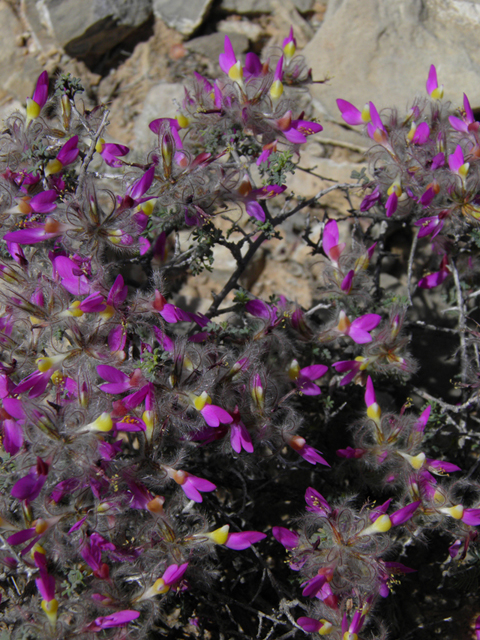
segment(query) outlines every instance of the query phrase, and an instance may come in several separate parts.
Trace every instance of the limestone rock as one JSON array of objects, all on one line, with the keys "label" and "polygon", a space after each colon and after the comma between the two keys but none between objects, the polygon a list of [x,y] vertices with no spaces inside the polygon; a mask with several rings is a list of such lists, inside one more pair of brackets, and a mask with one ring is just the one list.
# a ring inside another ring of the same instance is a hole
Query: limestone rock
[{"label": "limestone rock", "polygon": [[[233,13],[242,14],[253,14],[272,13],[272,5],[271,0],[222,0],[220,7],[222,10]],[[313,0],[292,0],[297,10],[301,13],[306,13],[312,9],[313,5]]]},{"label": "limestone rock", "polygon": [[152,0],[73,0],[25,0],[26,17],[40,42],[49,37],[62,47],[69,56],[82,58],[103,55],[117,45],[148,20],[152,13]]},{"label": "limestone rock", "polygon": [[163,117],[176,117],[178,106],[182,101],[185,96],[185,93],[183,84],[169,83],[163,83],[157,85],[150,90],[146,97],[142,111],[135,123],[135,149],[140,152],[144,151],[155,143],[155,136],[150,130],[148,126],[152,120]]},{"label": "limestone rock", "polygon": [[213,0],[177,0],[172,2],[172,0],[153,0],[153,9],[155,16],[163,20],[169,26],[175,29],[186,36],[190,35],[200,26],[207,15]]},{"label": "limestone rock", "polygon": [[[478,46],[478,34],[480,26],[480,0],[353,0],[330,0],[324,21],[314,37],[303,52],[316,80],[330,75],[329,84],[313,86],[312,93],[320,115],[341,122],[335,99],[343,98],[361,107],[370,99],[379,108],[395,106],[401,111],[410,106],[415,95],[426,96],[425,85],[431,63],[436,65],[439,82],[445,86],[445,99],[451,100],[454,106],[461,104],[463,91],[467,94],[473,107],[480,107],[480,50]],[[336,126],[336,134],[339,139],[345,139],[345,131]]]},{"label": "limestone rock", "polygon": [[27,50],[19,46],[19,38],[24,30],[22,25],[10,7],[6,2],[0,1],[0,36],[2,44],[0,51],[0,96],[2,100],[12,96],[24,104],[26,97],[32,95],[37,79],[43,69],[36,60],[27,55]]},{"label": "limestone rock", "polygon": [[[202,36],[193,39],[185,43],[187,49],[204,56],[218,63],[218,56],[224,52],[224,48],[225,34],[221,33],[215,33],[210,35]],[[236,33],[229,33],[228,35],[236,54],[240,54],[248,50],[249,46],[249,39],[244,35]]]}]

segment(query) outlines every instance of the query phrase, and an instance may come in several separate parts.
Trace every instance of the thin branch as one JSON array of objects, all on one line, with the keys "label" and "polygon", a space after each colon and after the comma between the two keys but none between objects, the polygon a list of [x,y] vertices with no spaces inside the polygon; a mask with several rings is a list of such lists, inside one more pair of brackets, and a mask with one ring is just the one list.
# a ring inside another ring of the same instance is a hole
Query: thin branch
[{"label": "thin branch", "polygon": [[451,267],[455,285],[458,310],[458,328],[460,344],[461,374],[461,379],[463,384],[467,383],[468,369],[467,347],[465,331],[466,329],[466,318],[464,302],[461,288],[460,279],[454,258],[451,261]]},{"label": "thin branch", "polygon": [[412,280],[413,270],[413,263],[418,240],[418,233],[414,235],[410,251],[408,263],[407,282],[407,294],[408,298],[409,306],[413,306],[412,297],[411,284]]},{"label": "thin branch", "polygon": [[86,177],[86,172],[96,150],[96,146],[105,128],[109,124],[108,120],[109,112],[106,108],[101,122],[94,136],[89,149],[84,159],[79,172],[76,192],[76,196],[79,196],[82,192]]}]

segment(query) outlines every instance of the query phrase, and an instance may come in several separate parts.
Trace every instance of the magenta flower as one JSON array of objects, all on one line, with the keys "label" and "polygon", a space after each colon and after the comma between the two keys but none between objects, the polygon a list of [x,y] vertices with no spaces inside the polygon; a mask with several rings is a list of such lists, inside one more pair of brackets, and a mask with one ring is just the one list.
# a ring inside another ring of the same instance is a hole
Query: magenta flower
[{"label": "magenta flower", "polygon": [[335,266],[338,266],[338,261],[346,245],[345,243],[339,243],[339,234],[338,225],[335,220],[331,220],[325,225],[322,240],[322,246],[324,251],[327,256]]},{"label": "magenta flower", "polygon": [[376,142],[385,146],[387,142],[387,133],[382,121],[374,104],[370,101],[369,106],[371,121],[367,126],[367,132],[370,138]]},{"label": "magenta flower", "polygon": [[347,614],[345,613],[342,619],[341,627],[343,634],[343,638],[348,639],[356,637],[358,633],[362,628],[364,623],[365,617],[359,609],[354,613],[351,623],[348,622]]},{"label": "magenta flower", "polygon": [[310,487],[306,490],[305,496],[305,500],[307,504],[306,510],[310,512],[319,514],[322,517],[328,517],[332,514],[332,509],[324,497],[317,491],[314,488]]},{"label": "magenta flower", "polygon": [[148,390],[148,385],[144,385],[143,386],[144,380],[140,369],[135,369],[133,373],[130,376],[109,365],[97,365],[97,374],[103,379],[107,381],[107,384],[102,384],[99,388],[107,393],[114,394],[118,394],[136,387],[142,385],[142,389],[146,386],[145,393],[139,403],[143,400]]},{"label": "magenta flower", "polygon": [[258,299],[250,300],[245,304],[245,310],[252,315],[256,317],[259,317],[266,321],[269,327],[274,326],[277,320],[277,311],[276,307],[271,307],[266,303],[262,300]]},{"label": "magenta flower", "polygon": [[268,185],[257,189],[251,189],[243,199],[247,214],[261,222],[265,222],[265,211],[258,202],[258,200],[262,200],[269,199],[284,191],[287,187],[285,185],[281,186],[277,185]]},{"label": "magenta flower", "polygon": [[318,620],[308,617],[301,617],[297,620],[297,624],[307,633],[321,633],[321,635],[328,635],[333,628],[333,624],[326,620],[327,619]]},{"label": "magenta flower", "polygon": [[364,197],[360,205],[360,211],[365,212],[369,210],[376,204],[381,200],[381,194],[378,186],[376,186],[374,190],[369,194]]},{"label": "magenta flower", "polygon": [[469,163],[464,161],[463,151],[460,145],[457,145],[455,152],[448,157],[448,163],[450,170],[460,176],[464,184],[469,168]]},{"label": "magenta flower", "polygon": [[123,610],[109,615],[96,618],[94,622],[90,623],[86,628],[86,630],[96,632],[101,630],[123,626],[136,619],[140,616],[140,612],[133,610]]},{"label": "magenta flower", "polygon": [[13,208],[8,210],[9,213],[18,213],[23,215],[27,215],[33,213],[51,213],[56,207],[57,192],[54,190],[48,190],[39,193],[31,197],[29,196],[23,196],[18,199],[18,204]]},{"label": "magenta flower", "polygon": [[90,286],[86,274],[87,269],[72,258],[64,256],[57,256],[52,262],[54,278],[59,277],[62,285],[65,289],[74,295],[82,295],[90,293]]},{"label": "magenta flower", "polygon": [[293,359],[288,371],[290,379],[296,382],[298,392],[307,395],[318,395],[322,392],[316,382],[316,381],[324,375],[328,370],[328,366],[322,365],[313,365],[300,369],[297,361]]},{"label": "magenta flower", "polygon": [[24,441],[24,435],[21,423],[10,419],[3,420],[3,449],[13,457],[22,448]]},{"label": "magenta flower", "polygon": [[221,69],[228,75],[231,80],[238,82],[242,82],[243,76],[243,72],[240,61],[237,61],[233,47],[228,36],[225,36],[224,45],[224,53],[219,55],[219,64]]},{"label": "magenta flower", "polygon": [[438,83],[436,69],[433,63],[430,68],[429,73],[426,84],[426,89],[428,94],[434,99],[442,99],[444,91],[443,85],[439,86]]},{"label": "magenta flower", "polygon": [[95,149],[100,154],[107,165],[113,167],[121,167],[124,163],[118,158],[128,154],[130,150],[127,146],[111,143],[106,143],[104,139],[100,138],[97,143]]},{"label": "magenta flower", "polygon": [[45,168],[45,177],[59,172],[66,166],[74,162],[77,158],[79,154],[79,150],[77,147],[79,139],[77,135],[70,138],[60,149],[55,159],[49,161]]},{"label": "magenta flower", "polygon": [[293,27],[291,26],[288,36],[284,39],[282,44],[283,52],[288,66],[289,62],[294,55],[296,51],[297,44],[296,40],[294,36]]},{"label": "magenta flower", "polygon": [[442,210],[438,215],[429,217],[421,218],[413,224],[422,228],[419,229],[418,236],[419,238],[427,236],[431,234],[432,240],[440,233],[444,225],[444,221],[448,216],[450,212],[447,210]]},{"label": "magenta flower", "polygon": [[287,550],[291,550],[297,547],[299,542],[300,537],[299,534],[283,527],[276,526],[272,528],[272,533],[275,539],[283,545]]},{"label": "magenta flower", "polygon": [[368,102],[364,107],[362,111],[361,111],[348,101],[341,99],[337,99],[337,105],[345,122],[354,126],[367,124],[371,121],[370,110],[370,104]]},{"label": "magenta flower", "polygon": [[350,321],[343,310],[339,313],[339,321],[336,328],[337,331],[349,337],[358,344],[364,344],[372,341],[372,338],[369,332],[376,328],[381,321],[381,316],[377,314],[367,314],[356,319],[352,322]]},{"label": "magenta flower", "polygon": [[2,238],[7,242],[11,242],[21,244],[34,244],[55,238],[61,235],[69,228],[68,226],[51,219],[47,218],[47,222],[44,225],[27,227],[6,234]]},{"label": "magenta flower", "polygon": [[321,452],[307,444],[304,438],[297,435],[291,437],[287,440],[287,444],[308,462],[314,465],[318,463],[326,466],[330,466],[321,455]]},{"label": "magenta flower", "polygon": [[227,411],[220,407],[212,404],[212,400],[205,390],[201,395],[197,396],[193,394],[191,397],[192,403],[196,410],[200,412],[208,426],[213,427],[219,427],[220,424],[230,424],[233,422],[233,418]]},{"label": "magenta flower", "polygon": [[247,81],[251,78],[258,77],[262,74],[263,70],[263,66],[259,58],[255,53],[250,52],[246,54],[245,63],[243,70],[245,78]]},{"label": "magenta flower", "polygon": [[242,421],[237,405],[233,411],[232,422],[230,425],[230,439],[233,450],[239,453],[244,449],[247,453],[252,453],[254,449],[250,435],[246,427]]},{"label": "magenta flower", "polygon": [[267,162],[269,164],[268,160],[271,154],[277,151],[278,140],[274,140],[274,141],[267,144],[263,146],[263,149],[256,161],[256,163],[259,167],[263,162]]},{"label": "magenta flower", "polygon": [[[409,504],[390,515],[383,513],[377,517],[375,519],[372,524],[359,533],[360,536],[370,535],[378,533],[384,533],[390,530],[394,526],[398,526],[405,523],[407,521],[412,517],[419,506],[422,504],[420,500]],[[385,504],[388,508],[389,501]],[[375,514],[375,511],[371,512]]]},{"label": "magenta flower", "polygon": [[126,190],[126,195],[131,198],[134,202],[138,202],[142,197],[150,188],[152,184],[155,174],[155,168],[156,167],[152,166],[137,180],[132,183]]},{"label": "magenta flower", "polygon": [[237,533],[229,533],[226,542],[223,544],[228,548],[236,550],[243,550],[249,548],[253,544],[265,538],[266,538],[266,534],[260,532],[254,531],[244,531]]},{"label": "magenta flower", "polygon": [[360,356],[358,358],[352,361],[340,361],[332,364],[338,373],[348,373],[340,382],[340,386],[344,386],[353,380],[358,376],[366,369],[369,363],[368,359]]},{"label": "magenta flower", "polygon": [[151,587],[144,592],[141,596],[136,598],[133,602],[140,602],[154,597],[157,595],[167,593],[172,588],[176,588],[177,584],[181,581],[188,567],[188,562],[181,565],[174,564],[167,567],[162,577],[158,578]]},{"label": "magenta flower", "polygon": [[448,264],[448,257],[449,256],[445,255],[442,260],[439,271],[431,273],[421,279],[418,283],[418,287],[426,289],[430,289],[440,285],[444,282],[446,278],[450,275],[450,268]]},{"label": "magenta flower", "polygon": [[307,140],[307,136],[317,133],[323,130],[323,127],[319,124],[315,122],[298,119],[299,120],[291,120],[290,126],[286,129],[282,129],[283,134],[288,141],[297,144],[304,144]]},{"label": "magenta flower", "polygon": [[19,500],[26,500],[30,502],[36,498],[40,493],[47,478],[49,469],[48,463],[44,462],[41,458],[37,457],[37,465],[31,469],[29,473],[18,480],[13,486],[10,493],[15,498]]},{"label": "magenta flower", "polygon": [[200,492],[209,492],[216,489],[216,485],[207,480],[190,474],[182,470],[177,470],[171,467],[165,465],[163,466],[169,478],[173,479],[182,489],[188,498],[200,504],[203,500]]},{"label": "magenta flower", "polygon": [[396,211],[398,206],[398,197],[396,192],[392,190],[392,192],[388,197],[385,206],[385,212],[387,217],[391,217]]},{"label": "magenta flower", "polygon": [[471,131],[477,132],[480,126],[480,123],[475,121],[474,115],[467,97],[465,93],[463,96],[464,114],[462,120],[454,116],[449,117],[450,126],[457,131],[467,133]]},{"label": "magenta flower", "polygon": [[39,115],[48,98],[48,88],[49,80],[47,72],[43,71],[38,78],[32,98],[27,98],[27,106],[26,110],[27,116],[26,123],[27,127],[31,120],[36,119]]},{"label": "magenta flower", "polygon": [[423,122],[418,125],[414,122],[412,122],[410,131],[407,135],[407,140],[414,144],[423,145],[428,141],[430,133],[430,128],[426,122]]}]

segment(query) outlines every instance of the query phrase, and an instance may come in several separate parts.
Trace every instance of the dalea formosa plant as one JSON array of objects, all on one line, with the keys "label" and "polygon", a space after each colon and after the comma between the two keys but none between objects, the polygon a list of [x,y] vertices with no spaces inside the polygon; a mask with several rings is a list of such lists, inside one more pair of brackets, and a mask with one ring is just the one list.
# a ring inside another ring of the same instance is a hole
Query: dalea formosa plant
[{"label": "dalea formosa plant", "polygon": [[[287,192],[287,173],[297,170],[302,145],[323,126],[298,109],[299,97],[312,80],[291,32],[265,62],[252,53],[240,61],[226,36],[217,80],[192,74],[176,118],[158,117],[150,123],[151,147],[143,157],[123,144],[107,142],[108,110],[103,104],[87,111],[82,105],[80,81],[67,75],[53,80],[42,72],[24,113],[15,112],[5,121],[0,138],[0,307],[0,415],[2,434],[0,549],[3,625],[8,638],[25,639],[200,637],[303,637],[308,633],[346,640],[386,637],[387,622],[376,615],[380,599],[395,597],[393,584],[416,570],[402,562],[407,542],[440,531],[451,539],[444,556],[472,562],[480,521],[480,488],[466,468],[444,459],[433,438],[441,423],[440,405],[456,438],[476,445],[474,417],[478,393],[478,333],[470,316],[477,293],[478,127],[467,99],[456,116],[442,102],[434,68],[429,74],[428,97],[417,101],[405,118],[392,111],[386,120],[371,103],[362,111],[340,99],[339,108],[348,125],[363,125],[371,139],[370,176],[355,184],[334,184],[306,202]],[[282,223],[294,215],[307,210],[303,239],[324,265],[318,304],[308,311],[279,293],[265,301],[240,288],[239,280],[265,241],[279,235]],[[444,329],[458,338],[460,403],[432,397],[422,386],[423,365],[410,338],[415,281],[421,290],[443,285],[458,327]],[[229,251],[236,266],[203,315],[179,302],[179,279],[211,269],[217,244]],[[398,223],[411,230],[413,242],[406,272],[406,296],[393,299],[380,286],[387,234]],[[363,204],[346,219],[326,219],[316,204],[331,189],[364,190]],[[404,405],[407,385],[429,404],[419,412]],[[382,389],[402,400],[397,410],[383,406],[377,395]],[[183,250],[175,238],[180,230],[190,230],[191,245]],[[130,275],[134,266],[143,270],[146,284],[136,288]],[[288,550],[293,582],[283,562],[277,541]],[[312,233],[312,215],[322,223],[321,238]],[[288,496],[289,513],[280,518],[280,506]],[[305,493],[307,515],[299,515]]]}]

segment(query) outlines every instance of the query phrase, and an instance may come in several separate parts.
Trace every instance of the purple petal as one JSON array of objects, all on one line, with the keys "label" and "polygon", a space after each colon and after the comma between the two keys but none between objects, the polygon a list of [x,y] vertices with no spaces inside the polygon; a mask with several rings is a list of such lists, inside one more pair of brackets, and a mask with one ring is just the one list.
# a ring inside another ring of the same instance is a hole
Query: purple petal
[{"label": "purple petal", "polygon": [[418,283],[418,287],[426,289],[434,288],[442,284],[449,274],[448,270],[440,270],[442,271],[432,273],[428,275],[421,279]]},{"label": "purple petal", "polygon": [[297,620],[297,624],[302,627],[303,630],[308,633],[315,633],[322,629],[323,623],[319,621],[312,618],[306,617],[301,617]]},{"label": "purple petal", "polygon": [[36,532],[35,527],[31,527],[33,528],[26,529],[15,533],[11,535],[7,538],[7,542],[12,546],[15,546],[33,538],[37,536]]},{"label": "purple petal", "polygon": [[461,519],[466,525],[476,526],[480,525],[480,509],[465,509],[463,515]]},{"label": "purple petal", "polygon": [[314,381],[317,380],[326,374],[328,370],[328,366],[324,365],[311,365],[300,370],[300,375],[304,378]]},{"label": "purple petal", "polygon": [[239,550],[243,550],[250,547],[253,544],[262,540],[266,538],[266,534],[254,531],[245,531],[238,533],[233,533],[229,534],[225,546],[231,549]]},{"label": "purple petal", "polygon": [[310,508],[306,509],[309,511],[319,513],[325,517],[331,510],[330,506],[323,496],[317,491],[314,488],[310,487],[306,491],[305,496],[305,500],[307,504]]},{"label": "purple petal", "polygon": [[390,217],[396,212],[398,204],[398,197],[394,190],[389,196],[387,199],[385,207],[386,211],[386,217]]},{"label": "purple petal", "polygon": [[35,212],[40,213],[49,213],[53,211],[57,206],[55,202],[57,198],[57,192],[54,190],[47,190],[36,195],[31,198],[29,204]]},{"label": "purple petal", "polygon": [[393,526],[397,526],[405,522],[410,519],[420,505],[422,501],[418,501],[411,503],[393,513],[390,517]]},{"label": "purple petal", "polygon": [[[261,222],[265,222],[266,217],[265,212],[261,205],[258,202],[252,201],[246,203],[246,211],[248,215],[256,219]],[[12,233],[17,233],[16,231]]]},{"label": "purple petal", "polygon": [[437,75],[435,66],[432,64],[430,68],[429,73],[426,84],[426,89],[428,94],[431,95],[436,88],[437,90],[438,86]]},{"label": "purple petal", "polygon": [[412,138],[412,142],[416,144],[421,145],[425,144],[429,138],[430,132],[430,128],[426,122],[423,122],[418,125]]},{"label": "purple petal", "polygon": [[254,449],[249,432],[248,431],[243,423],[234,422],[231,426],[230,437],[232,449],[238,453],[241,453],[242,448],[249,453],[253,453]]},{"label": "purple petal", "polygon": [[107,299],[107,304],[117,307],[123,303],[127,297],[128,293],[128,287],[125,285],[123,277],[119,274],[115,280],[109,292]]},{"label": "purple petal", "polygon": [[226,52],[219,55],[219,63],[220,67],[224,73],[228,74],[231,67],[237,62],[234,50],[230,40],[226,34],[224,42],[224,51]]},{"label": "purple petal", "polygon": [[188,562],[179,566],[174,564],[169,566],[165,571],[162,577],[167,586],[179,581],[182,578],[188,567]]},{"label": "purple petal", "polygon": [[367,406],[368,407],[375,403],[376,403],[375,393],[373,383],[370,376],[368,376],[367,383],[366,382],[365,402]]},{"label": "purple petal", "polygon": [[55,596],[55,578],[42,570],[40,577],[35,579],[36,584],[38,590],[45,601],[50,602]]},{"label": "purple petal", "polygon": [[43,71],[38,78],[32,99],[42,108],[46,102],[48,95],[48,86],[49,82],[48,73],[45,71]]},{"label": "purple petal", "polygon": [[225,424],[229,424],[233,421],[233,417],[224,409],[215,405],[210,404],[206,404],[201,411],[202,415],[209,426],[214,427],[218,427],[220,423]]},{"label": "purple petal", "polygon": [[275,539],[284,546],[287,550],[291,550],[297,547],[299,542],[300,536],[296,533],[288,529],[283,527],[276,526],[272,528],[272,533]]},{"label": "purple petal", "polygon": [[448,157],[448,164],[451,171],[457,174],[459,169],[464,163],[464,157],[462,149],[460,145],[457,145],[455,152]]},{"label": "purple petal", "polygon": [[303,584],[306,585],[302,592],[302,595],[308,597],[315,597],[325,584],[327,580],[325,575],[317,575],[312,579]]},{"label": "purple petal", "polygon": [[23,444],[24,440],[23,430],[20,424],[13,420],[6,419],[3,423],[3,428],[4,436],[3,447],[6,452],[13,456],[20,450]]},{"label": "purple petal", "polygon": [[110,628],[121,626],[130,622],[136,619],[140,616],[140,612],[133,610],[123,610],[107,616],[99,617],[95,619],[95,625],[101,629],[105,629]]},{"label": "purple petal", "polygon": [[342,115],[342,117],[347,124],[354,125],[360,125],[365,124],[364,120],[362,119],[362,115],[359,109],[352,104],[345,100],[341,99],[336,99],[337,105]]},{"label": "purple petal", "polygon": [[262,318],[266,320],[271,321],[273,313],[271,309],[264,301],[258,299],[256,300],[249,300],[245,306],[245,310],[253,316]]}]

